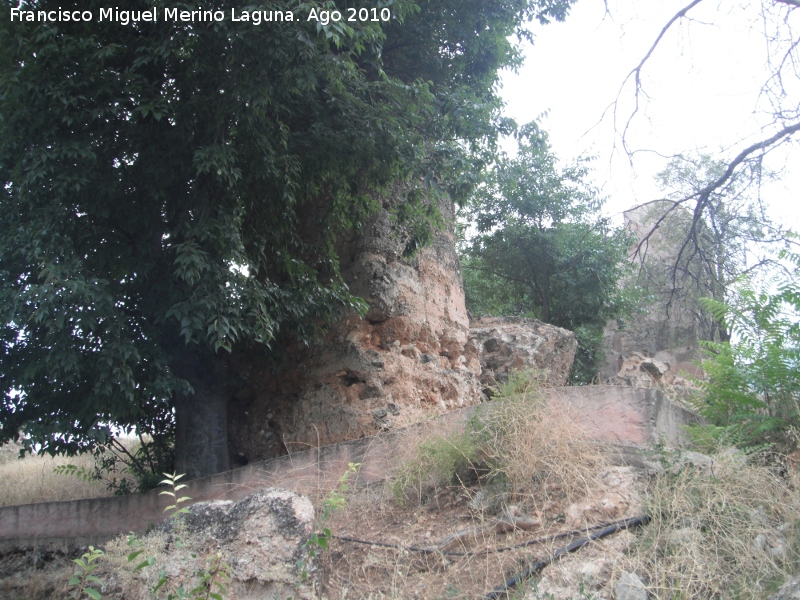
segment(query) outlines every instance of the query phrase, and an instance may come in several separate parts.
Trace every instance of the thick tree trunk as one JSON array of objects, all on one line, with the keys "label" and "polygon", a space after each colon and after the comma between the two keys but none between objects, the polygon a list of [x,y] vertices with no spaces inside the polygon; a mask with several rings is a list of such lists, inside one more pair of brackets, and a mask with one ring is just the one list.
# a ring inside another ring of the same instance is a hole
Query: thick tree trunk
[{"label": "thick tree trunk", "polygon": [[177,373],[191,384],[195,391],[193,395],[179,397],[176,403],[176,431],[175,468],[177,473],[184,473],[188,480],[230,470],[227,436],[227,414],[228,394],[226,390],[224,374],[217,369],[210,368],[197,358],[183,362]]}]

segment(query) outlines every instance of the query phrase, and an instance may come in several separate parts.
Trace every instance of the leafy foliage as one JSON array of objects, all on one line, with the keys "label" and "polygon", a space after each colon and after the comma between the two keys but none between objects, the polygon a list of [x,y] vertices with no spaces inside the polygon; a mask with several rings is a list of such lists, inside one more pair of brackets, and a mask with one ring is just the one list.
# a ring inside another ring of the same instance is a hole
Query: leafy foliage
[{"label": "leafy foliage", "polygon": [[[180,582],[175,582],[175,576],[163,570],[159,573],[159,577],[152,589],[153,596],[158,598],[165,594],[167,600],[180,600],[184,599],[197,600],[223,600],[227,591],[227,585],[231,579],[231,568],[224,560],[221,552],[217,552],[210,559],[206,559],[206,566],[196,573],[196,585],[186,587]],[[185,505],[192,499],[187,496],[182,496],[178,493],[189,486],[177,483],[185,474],[163,473],[165,479],[159,483],[170,488],[159,493],[171,497],[173,503],[165,508],[174,524],[177,536],[177,545],[182,548],[187,547],[187,533],[183,518],[189,511]],[[134,567],[134,571],[150,568],[156,564],[156,558],[146,554],[142,542],[136,534],[132,532],[127,536],[127,544],[132,550],[127,556],[127,563],[139,561]],[[191,557],[197,558],[192,552]]]},{"label": "leafy foliage", "polygon": [[101,600],[102,596],[101,591],[91,586],[103,587],[103,582],[96,576],[91,574],[98,566],[97,561],[102,558],[105,554],[101,549],[89,546],[87,551],[79,558],[72,560],[79,567],[67,583],[73,590],[71,597],[77,599],[86,597],[95,600]]},{"label": "leafy foliage", "polygon": [[115,495],[123,495],[136,491],[145,491],[159,485],[158,476],[160,467],[172,464],[174,454],[171,447],[164,444],[164,439],[160,438],[148,443],[140,437],[139,442],[125,443],[114,437],[109,438],[106,444],[97,444],[91,451],[94,461],[93,467],[79,466],[71,464],[61,465],[54,468],[55,473],[77,477],[86,481],[104,483],[107,489],[113,491]]},{"label": "leafy foliage", "polygon": [[475,194],[467,219],[473,220],[478,232],[464,252],[464,274],[468,309],[475,314],[481,313],[530,316],[578,332],[580,347],[572,377],[573,382],[590,382],[596,371],[600,336],[607,320],[626,314],[630,303],[625,291],[617,286],[625,271],[625,256],[631,240],[628,234],[598,215],[604,200],[586,182],[588,170],[585,160],[564,168],[559,167],[543,133],[535,132],[530,141],[520,143],[517,158],[506,158],[499,162],[488,183]]},{"label": "leafy foliage", "polygon": [[782,281],[775,292],[744,288],[735,307],[711,300],[706,301],[708,308],[732,330],[734,341],[726,343],[706,343],[710,358],[701,364],[709,378],[701,383],[702,393],[698,399],[698,408],[714,425],[706,431],[731,443],[746,445],[769,443],[787,444],[792,443],[790,434],[800,423],[800,328],[800,256],[791,256],[796,268],[793,276]]},{"label": "leafy foliage", "polygon": [[[402,180],[408,192],[399,214],[413,225],[408,251],[425,242],[432,195],[449,194],[457,201],[466,197],[493,150],[496,134],[512,126],[499,117],[498,69],[519,64],[520,55],[508,36],[525,36],[528,20],[564,19],[572,0],[398,0],[386,2],[395,17],[389,22],[315,24],[306,20],[310,10],[367,6],[366,2],[275,0],[269,9],[293,11],[296,22],[268,28],[229,20],[213,23],[139,22],[126,27],[112,21],[0,24],[0,313],[1,444],[23,433],[29,450],[73,454],[110,442],[117,430],[149,436],[163,451],[174,437],[176,400],[210,389],[219,396],[235,377],[228,370],[230,352],[266,350],[279,331],[291,329],[305,342],[340,313],[364,308],[339,277],[336,240],[343,231],[360,226],[387,187]],[[165,1],[126,0],[118,8],[132,10],[174,7]],[[57,9],[52,0],[32,0],[26,10]],[[237,4],[222,0],[213,7],[228,13]]]}]

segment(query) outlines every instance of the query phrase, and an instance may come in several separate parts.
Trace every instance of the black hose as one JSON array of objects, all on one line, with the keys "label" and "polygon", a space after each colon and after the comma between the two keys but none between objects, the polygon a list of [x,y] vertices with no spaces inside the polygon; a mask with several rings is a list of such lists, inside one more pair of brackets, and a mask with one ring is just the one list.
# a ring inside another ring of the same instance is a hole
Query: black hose
[{"label": "black hose", "polygon": [[531,577],[542,570],[552,562],[565,555],[581,548],[590,542],[607,536],[622,530],[642,525],[646,525],[651,518],[647,515],[617,521],[601,530],[574,541],[558,550],[549,556],[529,565],[524,571],[516,575],[484,596],[484,600],[494,600],[516,587],[523,581]]},{"label": "black hose", "polygon": [[625,520],[597,525],[577,530],[554,534],[526,541],[515,545],[469,552],[447,551],[430,546],[426,547],[411,546],[366,540],[335,534],[329,536],[333,539],[346,542],[392,549],[397,549],[425,554],[440,554],[444,556],[461,557],[473,557],[505,552],[546,542],[604,529],[624,522]]}]

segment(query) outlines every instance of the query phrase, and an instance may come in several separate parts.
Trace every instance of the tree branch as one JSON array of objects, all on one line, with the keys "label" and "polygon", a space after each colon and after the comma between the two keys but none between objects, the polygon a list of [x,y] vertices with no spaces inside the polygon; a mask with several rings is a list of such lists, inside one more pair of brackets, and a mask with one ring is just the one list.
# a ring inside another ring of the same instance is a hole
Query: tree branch
[{"label": "tree branch", "polygon": [[[676,22],[685,17],[688,12],[704,0],[692,0],[692,2],[683,8],[674,15],[661,30],[653,43],[645,55],[637,65],[630,71],[621,84],[617,97],[619,99],[624,87],[633,76],[635,84],[634,96],[635,102],[634,109],[629,116],[622,133],[622,145],[628,155],[632,154],[627,145],[626,136],[628,130],[634,118],[639,111],[639,97],[642,92],[641,75],[641,71],[667,32]],[[614,117],[616,122],[616,107],[617,103],[615,100],[614,105]]]},{"label": "tree branch", "polygon": [[[782,129],[772,136],[755,143],[741,151],[728,165],[724,173],[702,189],[679,200],[669,200],[673,203],[655,222],[648,233],[642,238],[632,256],[643,261],[642,248],[646,249],[650,238],[663,223],[680,205],[693,200],[696,202],[689,235],[680,252],[675,262],[679,261],[687,245],[696,234],[702,214],[712,194],[731,180],[737,167],[755,153],[759,151],[764,152],[787,138],[800,131],[800,121]],[[655,202],[662,202],[666,200],[656,200]],[[647,203],[639,206],[646,206]]]}]

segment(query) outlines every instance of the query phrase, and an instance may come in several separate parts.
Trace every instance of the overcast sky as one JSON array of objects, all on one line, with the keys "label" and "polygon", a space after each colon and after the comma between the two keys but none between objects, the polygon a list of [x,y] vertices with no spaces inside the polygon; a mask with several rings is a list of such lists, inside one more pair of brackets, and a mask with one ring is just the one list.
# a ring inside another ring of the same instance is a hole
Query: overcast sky
[{"label": "overcast sky", "polygon": [[[596,155],[595,180],[610,198],[607,208],[612,215],[639,203],[660,197],[652,179],[667,161],[661,156],[700,149],[730,159],[745,145],[756,140],[764,117],[759,115],[759,92],[766,74],[763,24],[756,21],[758,1],[749,6],[729,8],[714,0],[702,3],[691,13],[695,20],[679,25],[664,38],[644,69],[644,86],[650,97],[630,127],[629,146],[637,151],[632,168],[614,132],[613,109],[606,110],[617,97],[624,78],[643,57],[671,16],[687,3],[674,1],[608,0],[608,14],[602,0],[578,0],[566,22],[536,28],[536,45],[526,48],[527,62],[518,74],[507,73],[503,79],[503,94],[507,102],[507,114],[524,124],[549,111],[541,123],[550,134],[555,151],[563,160],[585,154]],[[776,153],[773,164],[776,168],[796,162],[795,174],[768,190],[774,204],[799,230],[800,168],[800,145],[795,143],[791,151]],[[620,129],[632,110],[632,85],[623,87],[617,111],[617,124]]]}]

